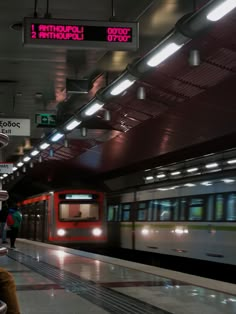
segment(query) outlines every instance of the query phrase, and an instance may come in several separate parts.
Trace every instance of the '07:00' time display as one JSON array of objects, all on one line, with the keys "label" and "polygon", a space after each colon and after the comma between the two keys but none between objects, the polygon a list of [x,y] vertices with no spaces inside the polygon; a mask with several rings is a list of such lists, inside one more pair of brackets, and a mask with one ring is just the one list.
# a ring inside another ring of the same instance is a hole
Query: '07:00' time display
[{"label": "'07:00' time display", "polygon": [[114,42],[123,42],[123,43],[132,41],[132,27],[111,27],[101,26],[79,25],[66,25],[40,24],[32,23],[31,26],[31,39],[34,40],[40,39],[57,40],[85,41],[91,41]]}]

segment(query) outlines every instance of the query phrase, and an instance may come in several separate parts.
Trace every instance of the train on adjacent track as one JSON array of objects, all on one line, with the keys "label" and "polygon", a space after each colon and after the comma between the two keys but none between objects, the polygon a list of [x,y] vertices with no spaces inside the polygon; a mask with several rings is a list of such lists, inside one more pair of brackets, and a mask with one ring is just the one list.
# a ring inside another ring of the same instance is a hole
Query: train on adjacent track
[{"label": "train on adjacent track", "polygon": [[101,248],[109,247],[141,252],[157,253],[161,255],[184,257],[199,260],[236,265],[236,247],[235,243],[236,231],[236,178],[216,179],[210,181],[186,183],[178,186],[158,187],[151,185],[147,185],[126,191],[104,193],[92,190],[70,189],[45,193],[27,198],[20,203],[23,219],[20,237],[33,240],[57,244],[79,246],[85,244],[90,248],[95,244],[99,244]]},{"label": "train on adjacent track", "polygon": [[19,203],[22,213],[22,224],[20,233],[20,237],[37,241],[66,245],[75,244],[102,244],[107,242],[107,235],[105,219],[105,214],[104,205],[105,207],[104,193],[99,191],[92,190],[72,189],[63,189],[65,190],[52,191],[29,197]]},{"label": "train on adjacent track", "polygon": [[236,233],[236,189],[235,178],[221,179],[204,182],[185,183],[180,186],[172,186],[159,188],[147,185],[128,192],[110,194],[108,198],[107,217],[109,238],[115,246],[126,249],[156,253],[167,256],[177,256],[206,261],[236,265],[236,247],[235,243]]}]

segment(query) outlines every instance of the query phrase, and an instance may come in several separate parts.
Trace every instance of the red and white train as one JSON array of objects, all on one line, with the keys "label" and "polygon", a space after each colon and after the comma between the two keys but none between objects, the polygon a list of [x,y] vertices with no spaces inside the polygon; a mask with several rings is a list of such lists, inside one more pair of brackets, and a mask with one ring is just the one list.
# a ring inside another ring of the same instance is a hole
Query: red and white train
[{"label": "red and white train", "polygon": [[104,212],[104,193],[92,190],[68,189],[69,190],[64,190],[49,192],[34,196],[28,198],[19,203],[22,213],[23,218],[22,223],[20,237],[37,241],[59,244],[83,244],[87,243],[92,244],[102,244],[107,242],[107,235]]}]

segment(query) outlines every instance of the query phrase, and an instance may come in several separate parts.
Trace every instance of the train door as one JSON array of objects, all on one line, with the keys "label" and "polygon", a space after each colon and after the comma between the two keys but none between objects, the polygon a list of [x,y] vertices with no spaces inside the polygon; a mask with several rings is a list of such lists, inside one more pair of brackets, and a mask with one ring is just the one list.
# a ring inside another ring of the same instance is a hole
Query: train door
[{"label": "train door", "polygon": [[121,246],[122,248],[131,249],[133,248],[133,224],[131,220],[131,203],[122,203],[121,206]]},{"label": "train door", "polygon": [[35,211],[35,236],[36,236],[35,240],[43,242],[45,241],[45,236],[46,218],[46,213],[47,201],[43,200],[36,203]]},{"label": "train door", "polygon": [[22,217],[22,222],[20,230],[20,237],[24,238],[28,238],[28,234],[29,218],[29,210],[28,205],[26,205],[21,207]]},{"label": "train door", "polygon": [[36,225],[35,216],[35,203],[32,203],[28,205],[28,230],[27,234],[28,232],[27,238],[31,240],[35,240],[35,223]]},{"label": "train door", "polygon": [[113,248],[120,247],[120,205],[118,204],[110,204],[108,205],[107,214],[107,230],[108,242],[109,246]]},{"label": "train door", "polygon": [[222,225],[222,222],[225,221],[225,214],[226,202],[227,198],[226,194],[220,193],[216,193],[218,194],[208,196],[208,200],[207,215],[206,220],[208,220],[208,224],[206,228],[207,239],[204,259],[208,259],[213,261],[218,260],[224,256],[223,247],[220,243],[224,243],[223,237],[226,235],[226,231],[221,232],[218,228],[219,225]]},{"label": "train door", "polygon": [[41,241],[41,201],[37,202],[35,202],[30,204],[28,208],[28,239],[32,240],[36,240]]},{"label": "train door", "polygon": [[205,220],[207,201],[207,195],[195,195],[188,198],[188,213],[187,217],[188,225],[188,233],[186,233],[184,237],[185,239],[183,249],[194,258],[199,258],[199,256],[204,257],[204,253],[206,245],[206,240],[207,242],[206,235]]},{"label": "train door", "polygon": [[148,220],[148,206],[150,202],[146,201],[140,201],[138,202],[133,204],[133,219],[131,220],[135,221],[135,245],[134,249],[139,250],[148,250],[152,247],[153,248],[154,246],[153,241],[153,237],[151,237],[149,232],[151,229],[151,224],[147,222]]}]

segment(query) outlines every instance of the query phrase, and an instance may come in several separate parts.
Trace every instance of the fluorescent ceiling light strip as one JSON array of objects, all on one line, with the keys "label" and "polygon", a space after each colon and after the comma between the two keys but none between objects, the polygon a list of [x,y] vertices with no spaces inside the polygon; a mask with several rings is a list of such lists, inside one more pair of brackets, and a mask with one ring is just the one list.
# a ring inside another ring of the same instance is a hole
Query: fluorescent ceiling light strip
[{"label": "fluorescent ceiling light strip", "polygon": [[218,167],[218,163],[209,163],[211,164],[207,164],[205,167],[208,169],[209,169],[213,168]]},{"label": "fluorescent ceiling light strip", "polygon": [[76,128],[76,127],[82,122],[75,119],[73,120],[69,123],[66,125],[66,130],[70,131]]},{"label": "fluorescent ceiling light strip", "polygon": [[176,190],[174,189],[179,188],[179,186],[172,186],[174,187],[170,187],[169,190]]},{"label": "fluorescent ceiling light strip", "polygon": [[236,159],[230,159],[232,160],[228,160],[227,163],[230,164],[235,164],[236,163]]},{"label": "fluorescent ceiling light strip", "polygon": [[223,17],[228,13],[233,10],[236,6],[236,0],[228,0],[224,1],[220,4],[207,15],[207,19],[214,22],[217,21]]},{"label": "fluorescent ceiling light strip", "polygon": [[181,174],[181,172],[179,171],[175,171],[177,172],[172,172],[171,175],[173,176]]},{"label": "fluorescent ceiling light strip", "polygon": [[39,151],[37,150],[35,150],[30,153],[32,154],[30,155],[35,156],[39,154]]},{"label": "fluorescent ceiling light strip", "polygon": [[149,176],[144,179],[148,180],[153,180],[155,178],[153,176]]},{"label": "fluorescent ceiling light strip", "polygon": [[18,169],[15,165],[13,168],[13,172],[17,170]]},{"label": "fluorescent ceiling light strip", "polygon": [[120,83],[116,83],[119,84],[113,88],[110,93],[110,94],[114,96],[118,95],[124,91],[132,85],[135,81],[136,80],[124,79],[126,80],[122,80]]},{"label": "fluorescent ceiling light strip", "polygon": [[62,138],[62,137],[65,135],[59,132],[56,133],[56,134],[51,137],[51,141],[55,142]]},{"label": "fluorescent ceiling light strip", "polygon": [[201,185],[207,186],[211,186],[213,184],[210,182],[202,182]]},{"label": "fluorescent ceiling light strip", "polygon": [[86,117],[87,116],[91,116],[92,115],[102,108],[104,104],[103,104],[96,102],[90,106],[85,112]]},{"label": "fluorescent ceiling light strip", "polygon": [[9,175],[7,174],[3,174],[3,177],[7,177]]},{"label": "fluorescent ceiling light strip", "polygon": [[28,162],[31,158],[28,156],[24,157],[23,160],[24,162]]},{"label": "fluorescent ceiling light strip", "polygon": [[168,58],[182,47],[184,45],[178,45],[175,43],[170,43],[164,47],[159,51],[152,57],[151,58],[147,63],[148,66],[153,67],[157,66],[158,65]]},{"label": "fluorescent ceiling light strip", "polygon": [[44,143],[40,145],[40,149],[43,150],[49,147],[51,145],[49,144],[45,142],[46,143]]},{"label": "fluorescent ceiling light strip", "polygon": [[17,167],[21,167],[25,164],[22,162],[18,162],[17,165]]},{"label": "fluorescent ceiling light strip", "polygon": [[232,183],[236,181],[233,179],[223,179],[222,181],[225,183]]},{"label": "fluorescent ceiling light strip", "polygon": [[158,173],[157,178],[163,178],[167,176],[164,174],[159,174]]},{"label": "fluorescent ceiling light strip", "polygon": [[198,169],[196,166],[195,168],[191,168],[187,169],[187,172],[191,173],[197,171]]}]

